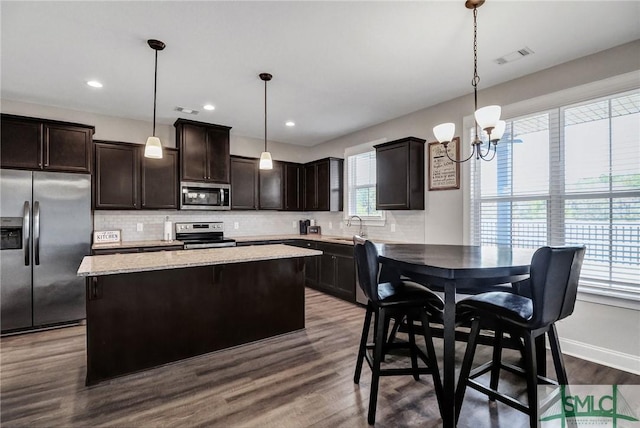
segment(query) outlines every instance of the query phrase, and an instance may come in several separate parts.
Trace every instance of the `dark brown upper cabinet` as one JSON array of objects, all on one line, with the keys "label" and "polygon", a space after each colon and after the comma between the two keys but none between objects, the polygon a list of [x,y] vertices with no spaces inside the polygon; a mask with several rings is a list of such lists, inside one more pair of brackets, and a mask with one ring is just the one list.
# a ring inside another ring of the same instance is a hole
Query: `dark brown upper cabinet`
[{"label": "dark brown upper cabinet", "polygon": [[104,142],[95,142],[94,209],[136,209],[140,208],[139,187],[140,148],[138,145],[131,144]]},{"label": "dark brown upper cabinet", "polygon": [[282,197],[283,210],[292,211],[303,211],[304,187],[304,167],[302,164],[287,162],[283,162],[283,192]]},{"label": "dark brown upper cabinet", "polygon": [[304,166],[304,211],[343,211],[343,159],[333,158],[326,158],[306,164]]},{"label": "dark brown upper cabinet", "polygon": [[283,162],[273,161],[273,168],[270,170],[259,170],[259,209],[264,210],[283,210]]},{"label": "dark brown upper cabinet", "polygon": [[230,127],[193,121],[182,119],[178,119],[174,124],[176,131],[176,139],[181,158],[180,169],[180,177],[182,181],[189,181],[223,183],[230,183],[230,162],[229,139]]},{"label": "dark brown upper cabinet", "polygon": [[178,203],[179,184],[178,173],[178,149],[163,148],[163,159],[158,159],[144,158],[143,149],[141,147],[141,209],[178,209]]},{"label": "dark brown upper cabinet", "polygon": [[1,125],[0,166],[4,168],[13,168],[67,172],[90,173],[92,162],[92,140],[94,132],[94,127],[85,125],[3,114],[1,118]]},{"label": "dark brown upper cabinet", "polygon": [[424,162],[425,140],[413,137],[409,137],[374,146],[376,150],[376,172],[377,176],[376,193],[376,210],[424,210],[424,197],[425,185]]},{"label": "dark brown upper cabinet", "polygon": [[99,141],[95,143],[94,203],[94,209],[178,209],[178,153],[176,149],[163,148],[163,159],[152,159],[144,158],[144,145],[118,142]]},{"label": "dark brown upper cabinet", "polygon": [[230,160],[231,180],[231,209],[236,210],[254,210],[258,209],[259,200],[258,199],[258,159],[236,156],[232,156]]}]

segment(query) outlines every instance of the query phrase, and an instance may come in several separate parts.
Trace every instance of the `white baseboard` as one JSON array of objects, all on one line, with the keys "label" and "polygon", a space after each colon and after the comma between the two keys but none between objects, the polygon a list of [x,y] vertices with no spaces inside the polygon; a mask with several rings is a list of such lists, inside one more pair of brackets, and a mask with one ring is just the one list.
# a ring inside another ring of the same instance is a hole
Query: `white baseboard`
[{"label": "white baseboard", "polygon": [[581,342],[569,339],[562,339],[561,337],[560,342],[562,353],[624,371],[635,374],[640,375],[640,356],[623,353]]}]

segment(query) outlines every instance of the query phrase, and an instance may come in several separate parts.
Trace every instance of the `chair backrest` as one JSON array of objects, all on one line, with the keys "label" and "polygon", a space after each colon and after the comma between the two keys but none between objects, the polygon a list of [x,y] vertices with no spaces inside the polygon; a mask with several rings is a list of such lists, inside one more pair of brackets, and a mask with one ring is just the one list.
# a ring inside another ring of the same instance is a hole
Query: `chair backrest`
[{"label": "chair backrest", "polygon": [[354,236],[354,257],[356,262],[359,284],[364,293],[369,300],[375,302],[379,301],[378,290],[378,277],[379,265],[377,249],[373,243],[358,236]]},{"label": "chair backrest", "polygon": [[543,247],[537,250],[532,257],[530,273],[530,290],[533,303],[533,316],[530,322],[532,328],[538,328],[553,323],[570,315],[574,309],[577,294],[578,282],[586,248],[582,247]]}]

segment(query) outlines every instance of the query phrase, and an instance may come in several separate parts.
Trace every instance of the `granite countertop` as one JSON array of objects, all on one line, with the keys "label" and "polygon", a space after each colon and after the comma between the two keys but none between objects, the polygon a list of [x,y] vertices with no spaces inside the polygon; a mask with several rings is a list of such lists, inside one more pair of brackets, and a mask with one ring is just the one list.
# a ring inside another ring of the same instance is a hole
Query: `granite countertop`
[{"label": "granite countertop", "polygon": [[[348,245],[353,245],[353,236],[336,236],[317,234],[305,234],[307,235],[294,234],[286,235],[272,235],[250,236],[239,236],[235,237],[231,236],[225,236],[229,238],[234,239],[238,242],[258,241],[281,240],[290,240],[294,239],[301,240],[307,240]],[[373,242],[377,243],[396,244],[404,243],[405,242],[373,239]]]},{"label": "granite countertop", "polygon": [[96,276],[147,271],[213,265],[287,258],[303,257],[321,255],[321,251],[278,244],[272,245],[185,250],[91,256],[85,256],[77,272],[77,276]]},{"label": "granite countertop", "polygon": [[182,246],[184,242],[176,240],[169,241],[159,240],[146,240],[142,241],[124,241],[112,243],[95,243],[91,246],[93,250],[104,249],[123,249],[128,248],[151,247],[178,246]]}]

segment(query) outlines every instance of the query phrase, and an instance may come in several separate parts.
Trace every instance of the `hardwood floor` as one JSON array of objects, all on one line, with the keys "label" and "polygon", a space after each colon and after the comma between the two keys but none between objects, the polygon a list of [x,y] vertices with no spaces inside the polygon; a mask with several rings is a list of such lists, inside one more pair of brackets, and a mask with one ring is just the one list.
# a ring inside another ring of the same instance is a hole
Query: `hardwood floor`
[{"label": "hardwood floor", "polygon": [[[92,387],[85,387],[85,327],[81,326],[1,338],[0,421],[2,426],[57,427],[118,426],[123,427],[202,426],[213,427],[366,427],[370,372],[365,366],[359,386],[353,383],[353,373],[365,309],[309,289],[306,293],[306,330],[198,357],[109,381]],[[381,378],[376,425],[380,427],[435,427],[441,424],[430,377],[422,376],[419,382],[408,376]],[[527,425],[527,417],[501,404],[490,404],[484,396],[468,391],[459,427],[514,427]],[[566,356],[569,379],[575,384],[639,384],[640,377]],[[505,377],[500,379],[520,391],[522,382]],[[488,357],[487,347],[479,347],[478,360]],[[459,358],[463,356],[464,346],[461,342],[457,351]],[[441,341],[436,339],[437,352],[441,354]],[[392,356],[387,359],[392,363],[399,358]],[[518,355],[505,353],[516,360]]]}]

